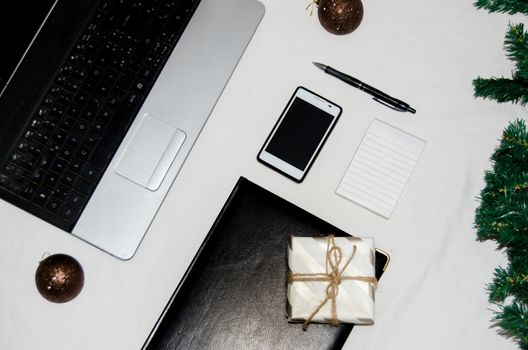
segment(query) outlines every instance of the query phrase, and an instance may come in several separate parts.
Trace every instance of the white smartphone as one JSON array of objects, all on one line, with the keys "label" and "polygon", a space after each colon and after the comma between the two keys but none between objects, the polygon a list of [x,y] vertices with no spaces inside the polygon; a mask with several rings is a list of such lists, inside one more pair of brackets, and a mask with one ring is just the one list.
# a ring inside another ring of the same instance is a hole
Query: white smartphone
[{"label": "white smartphone", "polygon": [[317,94],[303,87],[298,87],[293,94],[256,158],[262,163],[298,182],[303,180],[337,121],[342,111],[341,107]]}]

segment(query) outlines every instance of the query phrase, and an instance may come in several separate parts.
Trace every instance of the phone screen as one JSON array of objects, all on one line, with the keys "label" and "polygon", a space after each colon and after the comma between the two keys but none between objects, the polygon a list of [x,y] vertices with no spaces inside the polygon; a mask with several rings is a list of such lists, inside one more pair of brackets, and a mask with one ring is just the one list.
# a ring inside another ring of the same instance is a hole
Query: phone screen
[{"label": "phone screen", "polygon": [[325,134],[335,117],[300,98],[295,98],[274,135],[265,149],[267,152],[301,170],[305,169]]}]

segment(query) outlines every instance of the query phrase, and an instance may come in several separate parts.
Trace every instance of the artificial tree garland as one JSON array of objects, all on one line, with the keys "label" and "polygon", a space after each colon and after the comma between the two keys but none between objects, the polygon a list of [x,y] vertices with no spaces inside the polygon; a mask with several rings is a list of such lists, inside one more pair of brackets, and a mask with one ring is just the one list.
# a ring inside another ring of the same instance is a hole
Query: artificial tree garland
[{"label": "artificial tree garland", "polygon": [[[493,319],[494,325],[499,327],[499,333],[516,341],[521,349],[528,350],[528,134],[524,120],[516,120],[508,125],[504,131],[499,145],[492,156],[493,170],[485,173],[485,187],[481,192],[481,202],[476,211],[475,223],[477,230],[477,239],[481,241],[494,240],[507,255],[509,262],[506,268],[499,267],[495,270],[494,279],[488,286],[489,300],[499,307]],[[511,102],[525,105],[528,101],[528,36],[522,24],[510,25],[506,35],[505,46],[508,56],[516,65],[511,78],[478,78],[474,80],[475,96],[495,100],[500,103]],[[520,13],[528,14],[528,0],[478,0],[474,6],[487,9],[491,12]]]},{"label": "artificial tree garland", "polygon": [[[512,78],[478,78],[473,81],[475,96],[491,99],[495,100],[500,103],[507,102],[519,103],[524,106],[528,101],[528,33],[525,32],[523,24],[518,24],[514,25],[510,25],[505,40],[505,48],[507,55],[515,64],[515,68],[512,74]],[[525,6],[528,11],[528,1],[525,1]]]}]

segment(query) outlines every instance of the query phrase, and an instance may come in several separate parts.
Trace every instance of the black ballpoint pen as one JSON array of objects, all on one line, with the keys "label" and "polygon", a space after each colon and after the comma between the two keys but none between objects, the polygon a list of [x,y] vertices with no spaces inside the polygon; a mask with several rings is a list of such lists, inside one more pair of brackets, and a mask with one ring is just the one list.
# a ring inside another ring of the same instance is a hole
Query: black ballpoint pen
[{"label": "black ballpoint pen", "polygon": [[321,69],[326,73],[337,78],[338,79],[371,95],[374,100],[384,105],[397,111],[404,112],[416,113],[416,110],[411,107],[406,103],[402,101],[392,97],[377,89],[355,78],[343,73],[336,70],[329,66],[324,65],[320,63],[313,62],[314,65]]}]

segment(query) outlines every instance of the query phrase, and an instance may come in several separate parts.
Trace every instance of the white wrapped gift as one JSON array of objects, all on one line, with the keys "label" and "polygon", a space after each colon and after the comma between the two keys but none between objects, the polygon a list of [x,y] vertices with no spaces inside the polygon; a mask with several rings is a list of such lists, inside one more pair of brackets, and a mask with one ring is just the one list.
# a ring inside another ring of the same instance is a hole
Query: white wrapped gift
[{"label": "white wrapped gift", "polygon": [[375,275],[375,250],[373,238],[342,237],[327,236],[329,237],[290,237],[288,244],[288,264],[289,268],[288,285],[288,319],[293,322],[305,321],[304,329],[311,322],[339,324],[337,323],[374,324],[374,308],[376,280]]}]

